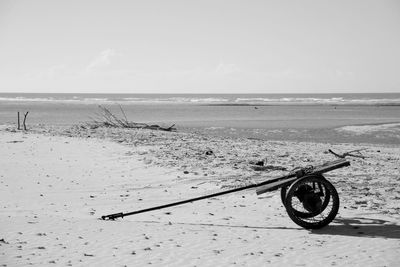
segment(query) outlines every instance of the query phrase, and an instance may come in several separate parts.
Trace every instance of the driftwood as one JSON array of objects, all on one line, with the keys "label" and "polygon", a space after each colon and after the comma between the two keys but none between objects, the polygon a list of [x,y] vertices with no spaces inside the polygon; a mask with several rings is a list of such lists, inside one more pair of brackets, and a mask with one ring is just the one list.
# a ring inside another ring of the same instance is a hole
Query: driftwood
[{"label": "driftwood", "polygon": [[132,122],[128,120],[123,108],[119,105],[120,110],[122,114],[122,117],[119,117],[113,113],[105,107],[99,105],[100,112],[96,114],[98,118],[92,119],[91,123],[87,123],[87,126],[93,129],[100,127],[121,128],[144,129],[158,130],[165,131],[176,131],[175,124],[171,125],[171,126],[166,128],[158,125],[151,125],[143,123]]},{"label": "driftwood", "polygon": [[[26,119],[29,112],[30,111],[28,111],[24,113],[23,126],[23,127],[25,131],[27,130],[26,125]],[[17,129],[20,130],[21,130],[20,119],[20,112],[17,112]]]},{"label": "driftwood", "polygon": [[256,171],[276,171],[274,170],[286,171],[287,169],[287,168],[280,166],[268,165],[264,166],[252,165],[251,168]]},{"label": "driftwood", "polygon": [[29,111],[25,113],[24,114],[23,126],[25,131],[27,130],[26,125],[26,119],[29,112]]},{"label": "driftwood", "polygon": [[330,149],[327,151],[329,152],[336,156],[340,158],[345,158],[346,156],[350,156],[360,158],[365,159],[365,158],[361,153],[362,150],[366,150],[364,149],[360,149],[349,151],[341,155],[338,154],[334,152]]},{"label": "driftwood", "polygon": [[16,129],[21,130],[20,125],[20,114],[21,113],[17,112],[18,122],[18,128]]}]

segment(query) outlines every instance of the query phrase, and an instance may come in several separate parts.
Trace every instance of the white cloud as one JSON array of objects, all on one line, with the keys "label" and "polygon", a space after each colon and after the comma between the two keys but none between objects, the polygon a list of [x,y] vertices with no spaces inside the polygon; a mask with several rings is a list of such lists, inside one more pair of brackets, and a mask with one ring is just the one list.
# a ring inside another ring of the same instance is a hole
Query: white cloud
[{"label": "white cloud", "polygon": [[115,49],[107,49],[103,51],[87,65],[85,69],[85,73],[92,73],[107,66],[111,64],[111,59],[117,55]]}]

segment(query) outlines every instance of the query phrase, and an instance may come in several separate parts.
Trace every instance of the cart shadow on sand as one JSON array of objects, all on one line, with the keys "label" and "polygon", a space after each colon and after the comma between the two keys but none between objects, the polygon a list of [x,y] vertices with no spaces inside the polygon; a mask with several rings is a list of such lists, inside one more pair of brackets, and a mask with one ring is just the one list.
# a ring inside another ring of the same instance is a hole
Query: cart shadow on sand
[{"label": "cart shadow on sand", "polygon": [[368,218],[356,217],[354,218],[337,218],[333,221],[338,224],[336,224],[325,227],[321,229],[311,231],[312,234],[327,235],[336,235],[351,236],[364,237],[375,238],[396,239],[400,239],[400,225],[395,224],[391,222],[384,220]]},{"label": "cart shadow on sand", "polygon": [[[173,225],[177,225],[196,226],[205,227],[213,227],[232,228],[253,229],[275,230],[297,230],[300,228],[296,227],[275,226],[266,226],[246,225],[225,224],[211,223],[205,223],[185,222],[174,222],[169,225],[175,224]],[[133,222],[140,223],[145,223],[164,224],[170,224],[165,222],[157,221],[135,221]]]},{"label": "cart shadow on sand", "polygon": [[[385,220],[357,217],[353,218],[337,218],[334,220],[335,224],[326,226],[325,228],[310,230],[310,234],[325,235],[334,235],[351,236],[371,238],[400,239],[400,225],[397,225]],[[244,225],[226,224],[204,223],[182,222],[175,222],[171,224],[180,225],[210,227],[234,228],[268,230],[297,230],[304,231],[304,229],[296,227],[274,226],[264,226]],[[166,222],[154,221],[136,221],[134,222],[161,224],[167,224]]]}]

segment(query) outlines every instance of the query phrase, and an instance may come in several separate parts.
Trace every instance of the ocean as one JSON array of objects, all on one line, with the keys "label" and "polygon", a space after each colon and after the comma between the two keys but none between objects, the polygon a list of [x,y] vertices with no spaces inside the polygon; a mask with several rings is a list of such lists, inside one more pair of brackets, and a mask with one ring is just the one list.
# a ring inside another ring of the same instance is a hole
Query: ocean
[{"label": "ocean", "polygon": [[70,125],[92,120],[96,117],[99,111],[98,105],[106,106],[117,115],[121,114],[119,106],[121,106],[130,121],[158,124],[165,126],[175,124],[178,130],[199,132],[218,135],[225,135],[268,140],[290,140],[343,143],[343,142],[395,144],[400,144],[400,93],[364,94],[30,94],[0,93],[0,124],[16,123],[18,111],[22,113],[29,111],[27,122],[33,124]]}]

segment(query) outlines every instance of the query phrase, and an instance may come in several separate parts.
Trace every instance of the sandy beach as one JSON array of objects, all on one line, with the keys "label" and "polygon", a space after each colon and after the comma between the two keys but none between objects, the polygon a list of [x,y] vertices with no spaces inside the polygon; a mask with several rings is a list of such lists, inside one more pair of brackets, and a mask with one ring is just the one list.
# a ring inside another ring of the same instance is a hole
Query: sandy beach
[{"label": "sandy beach", "polygon": [[[277,141],[209,136],[205,134],[143,130],[100,128],[78,126],[66,128],[54,127],[34,127],[27,132],[15,131],[13,126],[2,126],[0,133],[0,204],[0,265],[6,266],[270,266],[398,266],[400,243],[400,145],[340,144]],[[103,215],[118,212],[127,212],[185,199],[266,180],[283,175],[295,167],[335,160],[329,149],[341,152],[362,148],[366,159],[350,158],[351,166],[330,172],[325,175],[335,186],[339,193],[341,203],[339,213],[331,225],[319,230],[305,230],[291,221],[282,205],[278,191],[257,196],[253,189],[171,208],[108,221],[98,220]],[[262,160],[272,168],[268,171],[255,171],[250,163]]]}]

